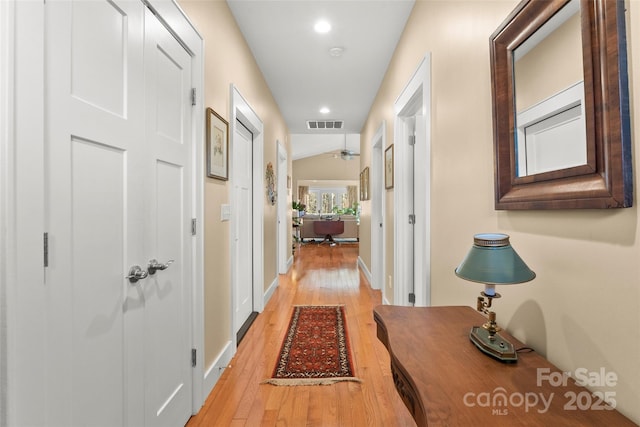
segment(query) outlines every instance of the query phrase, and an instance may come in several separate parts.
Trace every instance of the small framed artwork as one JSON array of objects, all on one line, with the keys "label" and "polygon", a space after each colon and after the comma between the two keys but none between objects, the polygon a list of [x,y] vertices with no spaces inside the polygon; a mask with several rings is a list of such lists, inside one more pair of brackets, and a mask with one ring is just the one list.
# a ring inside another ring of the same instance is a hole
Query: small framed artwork
[{"label": "small framed artwork", "polygon": [[221,180],[228,180],[228,173],[229,147],[228,122],[219,115],[211,108],[207,108],[206,113],[206,145],[207,167],[207,176],[213,178]]},{"label": "small framed artwork", "polygon": [[394,145],[392,143],[385,151],[384,161],[385,167],[385,188],[389,189],[394,187],[394,170],[393,159],[394,153],[393,149]]},{"label": "small framed artwork", "polygon": [[370,200],[369,183],[369,167],[365,167],[364,170],[364,192],[365,200]]},{"label": "small framed artwork", "polygon": [[360,195],[361,200],[369,200],[369,168],[365,167],[361,173],[360,176]]},{"label": "small framed artwork", "polygon": [[272,163],[268,161],[265,173],[266,187],[267,196],[269,201],[271,205],[275,205],[277,198],[276,184],[274,168]]}]

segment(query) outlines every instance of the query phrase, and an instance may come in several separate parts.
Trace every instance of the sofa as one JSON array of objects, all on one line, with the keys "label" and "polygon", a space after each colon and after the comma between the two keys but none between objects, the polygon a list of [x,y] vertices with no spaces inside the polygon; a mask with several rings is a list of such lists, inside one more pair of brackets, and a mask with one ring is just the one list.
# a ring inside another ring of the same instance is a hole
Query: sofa
[{"label": "sofa", "polygon": [[314,221],[323,221],[340,220],[344,222],[344,233],[336,235],[332,237],[339,239],[359,240],[359,222],[357,217],[353,215],[328,215],[306,214],[302,217],[302,224],[300,228],[300,236],[303,241],[308,240],[324,239],[326,235],[317,235],[314,231]]}]

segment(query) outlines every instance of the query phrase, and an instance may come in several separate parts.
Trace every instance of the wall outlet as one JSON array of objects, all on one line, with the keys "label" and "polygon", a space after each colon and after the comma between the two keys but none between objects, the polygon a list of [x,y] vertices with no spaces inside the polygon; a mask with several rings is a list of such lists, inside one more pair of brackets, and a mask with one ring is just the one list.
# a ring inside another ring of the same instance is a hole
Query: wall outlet
[{"label": "wall outlet", "polygon": [[388,278],[388,288],[391,289],[393,288],[393,279],[391,275],[389,275]]}]

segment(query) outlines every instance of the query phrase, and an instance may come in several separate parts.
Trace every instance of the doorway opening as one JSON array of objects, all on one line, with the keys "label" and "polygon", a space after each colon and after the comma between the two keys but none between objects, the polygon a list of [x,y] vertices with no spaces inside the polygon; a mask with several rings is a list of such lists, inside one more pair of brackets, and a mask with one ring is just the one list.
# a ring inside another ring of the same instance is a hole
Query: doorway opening
[{"label": "doorway opening", "polygon": [[402,92],[395,104],[394,149],[394,169],[396,173],[394,180],[394,203],[395,207],[394,228],[394,304],[424,306],[430,305],[430,168],[431,161],[430,126],[430,101],[431,97],[430,54],[427,54]]},{"label": "doorway opening", "polygon": [[[237,207],[251,205],[250,212],[244,211],[239,208],[233,209],[231,220],[231,262],[232,304],[231,335],[234,341],[234,350],[252,323],[253,313],[260,313],[264,308],[264,202],[262,190],[264,161],[264,145],[263,124],[261,120],[233,83],[230,88],[232,104],[231,106],[230,129],[232,152],[232,167],[250,171],[244,175],[239,174],[237,169],[232,172],[232,205]],[[251,302],[244,305],[243,311],[239,309],[243,300]],[[239,241],[246,250],[237,250]],[[241,234],[248,229],[252,230],[247,234]],[[252,267],[248,272],[247,261]],[[251,227],[246,227],[248,221]],[[244,153],[240,152],[241,147]]]},{"label": "doorway opening", "polygon": [[277,192],[278,196],[277,201],[277,270],[279,274],[286,274],[289,268],[291,259],[289,249],[291,248],[288,244],[290,231],[292,228],[289,217],[290,202],[289,195],[291,184],[291,179],[288,174],[288,157],[285,147],[277,140],[277,183],[278,187]]},{"label": "doorway opening", "polygon": [[385,229],[385,210],[387,193],[385,188],[384,177],[384,154],[386,147],[386,123],[383,121],[378,129],[371,142],[372,146],[371,204],[371,215],[372,281],[371,285],[373,289],[383,289],[383,299],[388,303],[388,299],[385,292],[391,292],[391,289],[385,289],[384,285],[385,267]]}]

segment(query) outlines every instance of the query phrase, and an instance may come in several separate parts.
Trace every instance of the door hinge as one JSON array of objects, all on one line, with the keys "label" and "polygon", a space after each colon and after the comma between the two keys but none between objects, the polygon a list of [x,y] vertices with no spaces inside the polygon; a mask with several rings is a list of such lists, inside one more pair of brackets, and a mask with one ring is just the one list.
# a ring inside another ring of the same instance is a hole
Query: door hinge
[{"label": "door hinge", "polygon": [[195,106],[196,104],[196,88],[192,88],[191,91],[191,100],[192,106]]},{"label": "door hinge", "polygon": [[191,363],[192,367],[196,367],[197,359],[197,350],[194,348],[192,348],[191,351]]},{"label": "door hinge", "polygon": [[415,214],[409,214],[408,218],[409,224],[414,225],[416,221],[416,219]]},{"label": "door hinge", "polygon": [[191,221],[191,233],[194,237],[196,235],[197,231],[197,219],[195,218],[194,217]]},{"label": "door hinge", "polygon": [[415,135],[410,135],[408,139],[409,145],[411,146],[415,145],[416,141],[416,139]]},{"label": "door hinge", "polygon": [[49,261],[48,239],[48,232],[43,233],[43,259],[44,267],[48,267]]},{"label": "door hinge", "polygon": [[414,304],[415,304],[415,294],[413,293],[409,293],[408,298],[409,303]]}]

